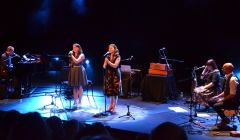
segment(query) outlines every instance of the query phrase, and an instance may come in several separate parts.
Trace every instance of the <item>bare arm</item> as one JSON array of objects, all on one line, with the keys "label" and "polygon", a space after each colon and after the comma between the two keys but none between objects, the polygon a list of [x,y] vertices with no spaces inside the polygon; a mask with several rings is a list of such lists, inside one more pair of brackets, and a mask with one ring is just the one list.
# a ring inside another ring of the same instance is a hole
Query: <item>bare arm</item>
[{"label": "bare arm", "polygon": [[107,62],[106,57],[103,64],[103,68],[105,69],[107,65]]},{"label": "bare arm", "polygon": [[207,67],[205,67],[201,74],[200,79],[204,79],[204,78],[208,71],[207,72]]},{"label": "bare arm", "polygon": [[221,93],[215,97],[219,98],[224,96],[224,92]]},{"label": "bare arm", "polygon": [[[217,98],[221,99],[221,97],[224,97],[224,92],[220,93],[220,94],[215,96],[210,99],[210,100],[215,99],[219,99]],[[219,101],[221,101],[220,99]]]},{"label": "bare arm", "polygon": [[214,84],[215,83],[211,82],[203,87],[206,89],[208,89],[214,86]]},{"label": "bare arm", "polygon": [[85,59],[85,55],[83,54],[79,54],[81,55],[77,58],[75,58],[72,54],[71,57],[74,63],[78,64],[84,60]]},{"label": "bare arm", "polygon": [[121,59],[120,61],[120,57],[118,57],[114,63],[113,63],[106,58],[105,57],[105,61],[110,67],[114,68],[117,68],[119,66]]}]

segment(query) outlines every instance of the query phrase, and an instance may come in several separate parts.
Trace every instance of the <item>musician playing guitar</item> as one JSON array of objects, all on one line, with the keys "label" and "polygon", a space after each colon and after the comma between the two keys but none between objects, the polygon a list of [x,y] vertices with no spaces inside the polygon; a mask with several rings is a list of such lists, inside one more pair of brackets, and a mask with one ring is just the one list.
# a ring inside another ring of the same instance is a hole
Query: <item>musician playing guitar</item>
[{"label": "musician playing guitar", "polygon": [[206,66],[203,71],[200,78],[205,82],[204,86],[200,86],[194,89],[194,91],[200,100],[199,104],[200,103],[203,104],[205,107],[206,108],[202,111],[206,111],[209,108],[208,101],[211,97],[215,96],[219,93],[221,92],[220,75],[220,71],[219,71],[215,61],[212,59],[211,59],[206,62]]}]

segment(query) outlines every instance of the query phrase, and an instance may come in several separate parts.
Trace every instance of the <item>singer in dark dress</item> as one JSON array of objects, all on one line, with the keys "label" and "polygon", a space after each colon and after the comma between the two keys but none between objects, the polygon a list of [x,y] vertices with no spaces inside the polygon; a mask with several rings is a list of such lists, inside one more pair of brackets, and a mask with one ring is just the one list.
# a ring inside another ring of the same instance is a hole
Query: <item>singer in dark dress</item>
[{"label": "singer in dark dress", "polygon": [[70,68],[68,80],[70,86],[73,87],[74,103],[74,104],[72,105],[77,106],[77,97],[79,101],[78,103],[78,106],[82,105],[81,104],[83,89],[83,87],[87,85],[87,75],[84,67],[83,66],[83,62],[85,58],[85,54],[84,56],[81,46],[79,44],[75,43],[74,45],[73,43],[73,50],[69,52],[70,62]]},{"label": "singer in dark dress", "polygon": [[104,83],[104,87],[105,95],[109,97],[110,101],[110,104],[107,110],[108,111],[114,112],[117,102],[118,96],[121,90],[121,75],[119,66],[121,59],[120,54],[119,56],[119,51],[116,45],[114,44],[110,44],[108,47],[108,51],[109,53],[110,54],[106,55],[103,66],[104,70],[105,68]]},{"label": "singer in dark dress", "polygon": [[202,88],[202,91],[198,93],[199,96],[201,101],[199,102],[202,103],[205,107],[205,109],[201,111],[207,111],[209,107],[209,106],[208,102],[211,97],[218,95],[221,91],[221,90],[220,72],[216,64],[215,60],[211,59],[210,59],[206,62],[206,66],[201,75],[201,79],[204,80],[204,86],[200,87]]}]

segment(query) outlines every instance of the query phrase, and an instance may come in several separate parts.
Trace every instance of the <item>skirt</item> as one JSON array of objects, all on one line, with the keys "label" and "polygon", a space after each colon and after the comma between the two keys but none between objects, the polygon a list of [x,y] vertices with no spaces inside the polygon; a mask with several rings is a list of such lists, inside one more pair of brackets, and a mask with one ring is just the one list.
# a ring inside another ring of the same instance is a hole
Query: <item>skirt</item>
[{"label": "skirt", "polygon": [[84,67],[82,66],[72,66],[74,67],[70,68],[68,79],[69,86],[75,87],[79,87],[81,86],[83,87],[87,85],[87,75]]}]

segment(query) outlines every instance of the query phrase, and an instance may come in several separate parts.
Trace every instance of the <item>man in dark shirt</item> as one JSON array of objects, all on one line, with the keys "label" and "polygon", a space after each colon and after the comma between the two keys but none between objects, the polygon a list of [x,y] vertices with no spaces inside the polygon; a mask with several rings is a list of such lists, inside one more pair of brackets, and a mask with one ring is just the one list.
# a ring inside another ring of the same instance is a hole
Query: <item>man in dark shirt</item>
[{"label": "man in dark shirt", "polygon": [[0,74],[1,72],[0,76],[4,78],[8,77],[12,74],[13,68],[13,62],[12,62],[14,57],[20,57],[20,56],[14,53],[14,47],[12,46],[8,46],[6,50],[6,52],[1,55],[0,64],[1,64],[0,67]]},{"label": "man in dark shirt", "polygon": [[221,118],[222,120],[219,126],[223,126],[227,125],[230,121],[229,118],[226,117],[222,109],[237,109],[239,105],[239,101],[237,93],[238,80],[236,76],[233,73],[234,66],[230,63],[225,63],[222,68],[222,70],[225,74],[225,81],[223,86],[223,92],[220,94],[216,96],[212,97],[213,98],[209,101],[209,105],[213,107],[214,109],[218,114]]}]

